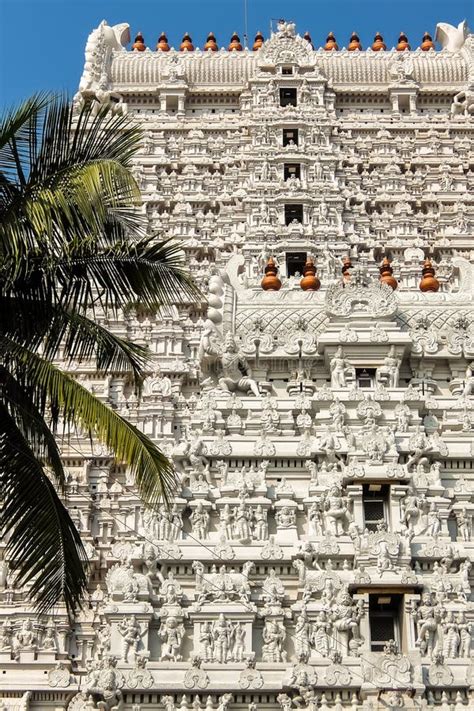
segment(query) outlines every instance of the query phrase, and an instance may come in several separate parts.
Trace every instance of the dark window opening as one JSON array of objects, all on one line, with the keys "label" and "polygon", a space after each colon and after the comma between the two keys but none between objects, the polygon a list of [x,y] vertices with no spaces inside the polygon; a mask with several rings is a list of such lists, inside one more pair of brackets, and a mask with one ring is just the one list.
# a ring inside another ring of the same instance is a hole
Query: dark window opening
[{"label": "dark window opening", "polygon": [[282,74],[285,75],[292,75],[293,73],[293,67],[282,67]]},{"label": "dark window opening", "polygon": [[387,523],[388,502],[389,494],[389,487],[385,485],[373,483],[364,485],[363,492],[363,503],[365,527],[370,531],[376,531],[379,523],[383,522]]},{"label": "dark window opening", "polygon": [[286,106],[290,106],[297,107],[297,92],[296,88],[280,88],[280,106],[284,107]]},{"label": "dark window opening", "polygon": [[383,593],[373,594],[369,596],[369,616],[371,643],[371,651],[376,652],[383,652],[384,648],[389,641],[394,640],[400,647],[400,621],[401,595],[388,593]]},{"label": "dark window opening", "polygon": [[287,276],[302,275],[306,260],[307,255],[303,252],[298,252],[296,253],[290,253],[286,254],[286,260]]},{"label": "dark window opening", "polygon": [[284,179],[285,181],[292,177],[300,179],[301,175],[301,168],[299,164],[284,164]]},{"label": "dark window opening", "polygon": [[371,388],[375,386],[376,369],[370,368],[356,368],[356,379],[357,383],[360,388]]},{"label": "dark window opening", "polygon": [[290,145],[298,145],[298,129],[283,129],[283,147]]},{"label": "dark window opening", "polygon": [[304,222],[303,221],[303,206],[300,204],[290,204],[285,206],[285,224],[288,225],[295,220],[300,223]]}]

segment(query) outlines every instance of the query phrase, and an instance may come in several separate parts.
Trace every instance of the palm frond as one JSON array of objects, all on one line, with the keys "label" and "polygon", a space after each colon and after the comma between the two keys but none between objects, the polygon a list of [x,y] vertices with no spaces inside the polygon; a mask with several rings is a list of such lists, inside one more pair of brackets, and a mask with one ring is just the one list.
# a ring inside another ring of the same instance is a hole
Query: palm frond
[{"label": "palm frond", "polygon": [[15,584],[19,587],[29,585],[29,595],[39,613],[48,611],[63,599],[70,613],[80,606],[87,584],[85,566],[87,559],[79,534],[44,470],[4,405],[0,401],[0,495],[3,503],[0,513],[0,528],[2,535],[7,541],[6,550],[11,565],[16,574]]},{"label": "palm frond", "polygon": [[32,392],[22,388],[12,375],[4,366],[0,364],[0,380],[2,387],[2,401],[10,416],[28,444],[35,457],[48,466],[62,492],[65,488],[65,474],[58,446],[55,438],[35,404]]},{"label": "palm frond", "polygon": [[176,478],[175,471],[166,457],[146,435],[103,403],[79,383],[45,359],[26,348],[0,335],[0,353],[8,354],[9,358],[16,363],[16,376],[19,381],[37,389],[35,397],[36,401],[41,401],[44,410],[48,401],[54,418],[58,423],[61,416],[66,426],[76,426],[87,432],[92,432],[115,453],[118,460],[127,464],[134,475],[137,490],[147,506],[153,506],[162,501],[168,502],[175,490]]}]

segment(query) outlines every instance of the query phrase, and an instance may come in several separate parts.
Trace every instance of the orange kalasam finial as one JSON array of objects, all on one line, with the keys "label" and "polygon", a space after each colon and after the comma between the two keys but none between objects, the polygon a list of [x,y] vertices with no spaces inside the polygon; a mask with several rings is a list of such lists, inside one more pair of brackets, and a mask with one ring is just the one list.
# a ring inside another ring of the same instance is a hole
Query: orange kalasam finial
[{"label": "orange kalasam finial", "polygon": [[319,278],[316,275],[316,267],[313,258],[308,257],[306,261],[305,265],[303,269],[303,276],[300,282],[300,286],[302,290],[307,291],[318,291],[321,285]]},{"label": "orange kalasam finial", "polygon": [[429,258],[424,261],[422,272],[422,278],[420,282],[419,287],[422,292],[437,292],[440,286],[439,282],[435,276],[435,270],[430,259]]},{"label": "orange kalasam finial", "polygon": [[252,46],[253,51],[256,51],[260,49],[264,42],[264,38],[263,34],[259,31],[258,31],[255,36],[253,47]]},{"label": "orange kalasam finial", "polygon": [[396,49],[398,51],[408,51],[411,49],[409,44],[407,35],[401,31]]},{"label": "orange kalasam finial", "polygon": [[384,43],[383,36],[378,32],[374,35],[374,40],[371,49],[374,51],[385,51],[386,49],[386,44]]},{"label": "orange kalasam finial", "polygon": [[391,265],[390,261],[386,255],[381,263],[380,268],[380,274],[379,278],[380,282],[385,283],[394,290],[397,288],[398,284],[397,280],[393,275],[393,269]]},{"label": "orange kalasam finial", "polygon": [[278,291],[281,287],[281,281],[278,275],[278,268],[275,262],[273,257],[270,257],[265,268],[265,274],[261,282],[261,286],[263,290]]},{"label": "orange kalasam finial", "polygon": [[350,41],[348,47],[348,51],[357,51],[362,50],[362,46],[359,37],[354,31],[351,35]]},{"label": "orange kalasam finial", "polygon": [[324,46],[324,50],[327,51],[336,51],[339,49],[335,36],[331,31],[326,38],[326,43]]},{"label": "orange kalasam finial", "polygon": [[162,32],[159,37],[156,47],[156,50],[159,50],[165,52],[171,51],[169,46],[168,41],[166,34]]},{"label": "orange kalasam finial", "polygon": [[135,38],[134,42],[132,46],[132,51],[143,51],[147,48],[144,42],[144,38],[141,32],[138,32]]},{"label": "orange kalasam finial", "polygon": [[436,49],[431,35],[427,32],[425,32],[423,36],[422,41],[420,47],[422,51],[428,51],[432,49]]},{"label": "orange kalasam finial", "polygon": [[193,45],[191,36],[186,32],[183,37],[182,41],[180,45],[180,51],[194,51],[194,45]]},{"label": "orange kalasam finial", "polygon": [[211,31],[207,36],[206,42],[204,46],[204,50],[207,51],[207,50],[216,51],[218,50],[218,46],[214,35]]}]

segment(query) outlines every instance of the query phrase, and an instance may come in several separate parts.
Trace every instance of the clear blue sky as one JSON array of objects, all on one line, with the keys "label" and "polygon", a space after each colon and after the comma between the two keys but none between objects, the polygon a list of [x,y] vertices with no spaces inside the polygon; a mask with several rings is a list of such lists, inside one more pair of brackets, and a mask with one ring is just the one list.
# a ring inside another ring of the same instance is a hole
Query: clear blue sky
[{"label": "clear blue sky", "polygon": [[[227,45],[233,30],[243,34],[244,21],[243,0],[0,0],[0,36],[1,40],[0,79],[0,105],[15,103],[38,90],[67,90],[71,95],[75,92],[83,68],[85,42],[90,31],[104,18],[111,24],[128,21],[133,36],[139,30],[143,32],[147,45],[154,49],[159,32],[166,30],[171,45],[178,46],[184,31],[190,32],[196,46],[203,46],[207,32],[213,30],[220,45]],[[388,46],[394,46],[400,30],[406,32],[413,46],[417,46],[424,31],[434,32],[436,22],[442,21],[456,24],[466,18],[474,28],[474,0],[247,0],[249,37],[253,39],[254,33],[260,29],[267,37],[270,19],[281,17],[295,21],[299,32],[310,31],[315,45],[320,46],[329,31],[334,31],[340,45],[345,45],[352,30],[358,31],[364,47],[371,43],[375,31],[381,31]]]}]

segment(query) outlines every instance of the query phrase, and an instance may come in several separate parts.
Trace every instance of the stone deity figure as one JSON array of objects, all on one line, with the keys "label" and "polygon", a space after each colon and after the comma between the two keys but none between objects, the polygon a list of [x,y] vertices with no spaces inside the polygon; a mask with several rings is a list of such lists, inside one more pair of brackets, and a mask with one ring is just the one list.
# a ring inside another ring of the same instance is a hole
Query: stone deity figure
[{"label": "stone deity figure", "polygon": [[416,643],[419,647],[422,656],[431,656],[434,651],[437,638],[438,629],[440,618],[440,610],[434,605],[431,593],[423,593],[420,605],[411,612],[417,625],[418,633]]},{"label": "stone deity figure", "polygon": [[325,610],[321,610],[313,624],[313,643],[316,652],[323,657],[328,657],[330,649],[330,632],[332,625]]},{"label": "stone deity figure", "polygon": [[421,498],[417,496],[412,486],[407,490],[407,493],[402,502],[402,510],[401,523],[405,525],[409,532],[413,533],[421,515],[422,511],[423,502]]},{"label": "stone deity figure", "polygon": [[199,539],[205,539],[208,535],[210,517],[202,502],[198,500],[196,507],[191,514],[190,519],[192,526],[192,532],[195,537]]},{"label": "stone deity figure", "polygon": [[122,661],[127,664],[129,653],[131,650],[134,660],[137,655],[142,633],[141,626],[137,621],[135,616],[131,616],[131,617],[118,623],[118,629],[122,637]]},{"label": "stone deity figure", "polygon": [[268,539],[268,529],[267,512],[260,503],[258,504],[253,514],[253,519],[254,525],[253,534],[255,539],[260,541]]},{"label": "stone deity figure", "polygon": [[461,396],[468,397],[474,393],[474,362],[467,365],[466,371],[463,391]]},{"label": "stone deity figure", "polygon": [[219,381],[222,388],[231,392],[240,391],[245,393],[252,392],[256,397],[260,397],[260,394],[257,382],[252,378],[252,374],[245,358],[238,348],[237,344],[233,335],[228,333],[225,339],[224,346],[224,351],[221,357],[222,372],[223,374]]},{"label": "stone deity figure", "polygon": [[234,630],[231,622],[226,619],[223,613],[221,613],[213,626],[213,645],[214,661],[221,663],[225,663],[229,661],[232,644]]},{"label": "stone deity figure", "polygon": [[310,646],[310,625],[306,611],[303,609],[296,619],[294,637],[295,651],[297,658],[303,655],[309,657],[311,649]]},{"label": "stone deity figure", "polygon": [[12,639],[12,646],[15,658],[15,659],[19,659],[20,652],[24,650],[27,651],[34,651],[37,647],[37,638],[33,628],[32,621],[29,619],[25,619],[21,627],[14,635]]},{"label": "stone deity figure", "polygon": [[199,639],[201,652],[203,660],[207,662],[213,661],[214,655],[214,645],[212,625],[211,621],[206,621],[201,624]]},{"label": "stone deity figure", "polygon": [[171,615],[164,619],[159,630],[159,636],[162,642],[160,661],[181,661],[182,657],[180,652],[182,643],[184,636],[184,627],[175,616]]},{"label": "stone deity figure", "polygon": [[326,525],[329,532],[337,536],[343,533],[350,517],[346,502],[346,498],[342,496],[340,488],[336,485],[333,485],[325,497],[323,506],[325,514]]},{"label": "stone deity figure", "polygon": [[331,388],[343,388],[347,387],[348,377],[354,373],[354,369],[345,357],[342,347],[339,346],[330,362],[331,380]]},{"label": "stone deity figure", "polygon": [[331,611],[331,619],[334,629],[338,634],[340,640],[342,653],[349,654],[353,656],[358,656],[360,647],[362,642],[360,634],[360,620],[363,614],[363,610],[361,604],[354,602],[350,594],[346,589],[342,589],[337,597],[336,602]]},{"label": "stone deity figure", "polygon": [[398,387],[400,363],[400,361],[396,356],[396,351],[394,346],[391,346],[388,355],[384,358],[383,365],[377,370],[377,380],[380,382],[386,380],[388,387],[393,388]]},{"label": "stone deity figure", "polygon": [[473,624],[471,621],[466,620],[465,613],[462,611],[457,614],[457,621],[460,638],[459,653],[459,657],[464,658],[469,658],[471,653],[471,648]]},{"label": "stone deity figure", "polygon": [[263,631],[262,661],[267,662],[274,662],[279,663],[286,660],[287,652],[283,650],[283,643],[286,637],[286,632],[282,623],[273,619],[266,619]]}]

